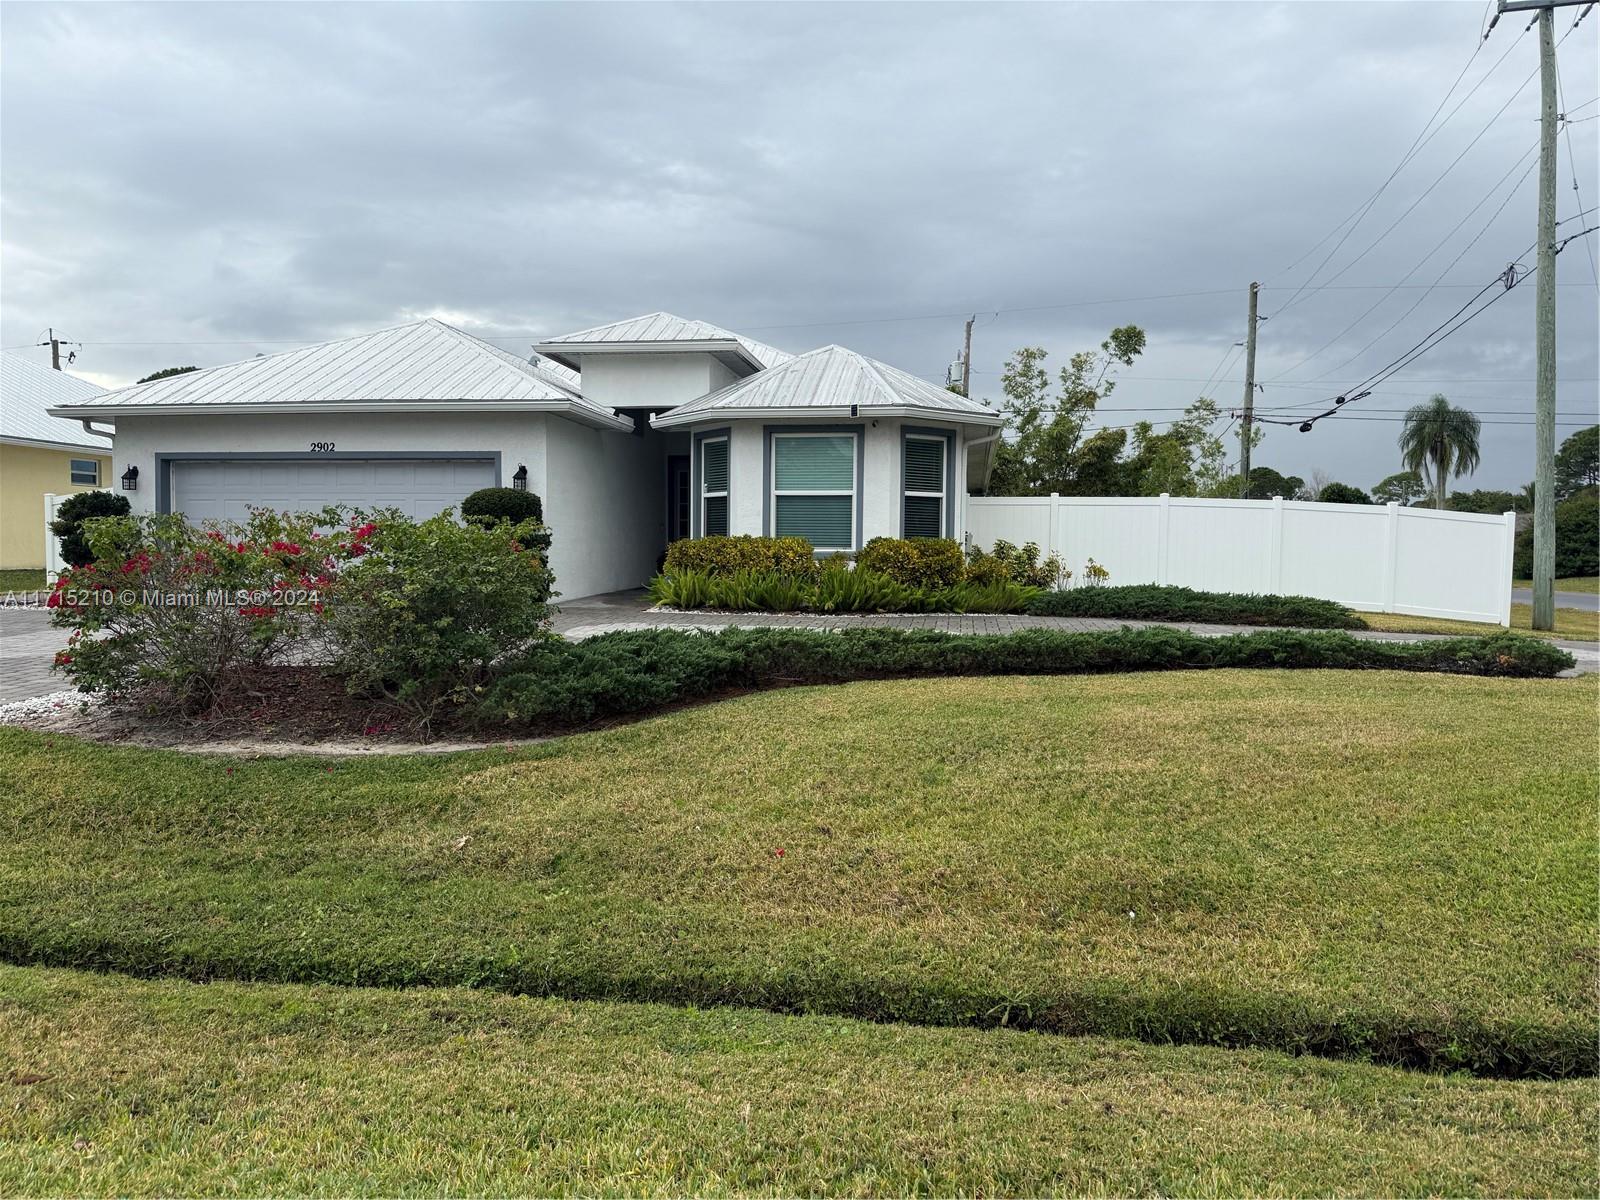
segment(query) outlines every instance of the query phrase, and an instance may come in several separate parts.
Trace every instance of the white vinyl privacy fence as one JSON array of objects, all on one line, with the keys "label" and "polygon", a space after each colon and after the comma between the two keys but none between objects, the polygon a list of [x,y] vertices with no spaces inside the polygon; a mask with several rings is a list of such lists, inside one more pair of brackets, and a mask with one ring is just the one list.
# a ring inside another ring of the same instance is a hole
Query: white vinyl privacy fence
[{"label": "white vinyl privacy fence", "polygon": [[1496,516],[1399,507],[1272,500],[1257,501],[1160,497],[969,497],[965,527],[970,540],[988,550],[997,538],[1017,544],[1036,542],[1044,552],[1059,554],[1078,582],[1089,557],[1107,568],[1111,584],[1160,583],[1211,591],[1305,595],[1337,601],[1351,608],[1509,625],[1515,514]]}]

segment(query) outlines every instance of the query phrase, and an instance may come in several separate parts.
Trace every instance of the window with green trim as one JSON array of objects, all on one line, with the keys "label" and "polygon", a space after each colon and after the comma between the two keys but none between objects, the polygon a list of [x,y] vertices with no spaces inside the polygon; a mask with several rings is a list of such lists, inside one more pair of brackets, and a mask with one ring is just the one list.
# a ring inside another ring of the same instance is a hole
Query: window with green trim
[{"label": "window with green trim", "polygon": [[726,536],[729,531],[729,440],[725,437],[703,439],[700,445],[701,461],[701,536]]},{"label": "window with green trim", "polygon": [[903,444],[903,537],[939,538],[946,535],[946,439],[939,436],[907,434]]},{"label": "window with green trim", "polygon": [[772,435],[772,535],[806,537],[817,550],[849,550],[855,548],[856,478],[856,434],[793,433]]}]

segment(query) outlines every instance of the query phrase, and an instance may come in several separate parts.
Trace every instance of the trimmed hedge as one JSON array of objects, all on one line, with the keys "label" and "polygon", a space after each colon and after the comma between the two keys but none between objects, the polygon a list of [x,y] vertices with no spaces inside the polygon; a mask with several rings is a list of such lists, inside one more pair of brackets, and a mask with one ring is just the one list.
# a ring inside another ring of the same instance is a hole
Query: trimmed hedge
[{"label": "trimmed hedge", "polygon": [[131,503],[125,495],[102,490],[92,490],[72,494],[59,505],[56,516],[51,523],[51,532],[59,538],[62,557],[69,566],[76,567],[86,566],[95,560],[83,525],[85,521],[101,518],[125,516],[131,512]]},{"label": "trimmed hedge", "polygon": [[884,575],[904,586],[916,588],[937,588],[951,586],[963,580],[964,558],[961,544],[951,539],[937,538],[897,538],[878,537],[869,540],[857,556],[857,567]]},{"label": "trimmed hedge", "polygon": [[514,524],[530,521],[543,524],[542,502],[538,494],[509,487],[490,487],[477,490],[467,496],[461,504],[461,517],[468,519],[476,518],[492,523],[505,522]]},{"label": "trimmed hedge", "polygon": [[813,578],[818,570],[812,544],[803,537],[762,537],[739,535],[735,536],[712,536],[674,541],[667,549],[663,570],[668,575],[691,571],[713,576],[726,576],[742,571],[773,571],[806,579]]},{"label": "trimmed hedge", "polygon": [[1127,585],[1080,588],[1039,594],[1030,601],[1027,611],[1036,615],[1290,627],[1314,629],[1365,629],[1367,622],[1337,602],[1302,596],[1202,592],[1183,587],[1151,585]]},{"label": "trimmed hedge", "polygon": [[574,727],[607,717],[634,715],[732,690],[906,677],[1085,674],[1164,670],[1234,668],[1407,670],[1483,676],[1550,677],[1575,664],[1568,653],[1542,640],[1510,635],[1413,642],[1371,641],[1336,632],[1277,631],[1210,637],[1164,628],[1076,634],[1034,629],[1007,635],[957,636],[931,631],[864,628],[836,633],[786,629],[731,629],[715,634],[658,629],[605,634],[579,643],[551,642],[535,647],[484,693],[475,710],[479,720],[542,728]]},{"label": "trimmed hedge", "polygon": [[656,576],[649,585],[652,604],[682,610],[854,613],[906,612],[923,613],[1021,613],[1034,590],[1004,581],[988,583],[959,582],[943,587],[909,587],[882,573],[859,566],[851,570],[842,559],[829,559],[811,578],[770,570],[739,570],[718,575],[689,569]]}]

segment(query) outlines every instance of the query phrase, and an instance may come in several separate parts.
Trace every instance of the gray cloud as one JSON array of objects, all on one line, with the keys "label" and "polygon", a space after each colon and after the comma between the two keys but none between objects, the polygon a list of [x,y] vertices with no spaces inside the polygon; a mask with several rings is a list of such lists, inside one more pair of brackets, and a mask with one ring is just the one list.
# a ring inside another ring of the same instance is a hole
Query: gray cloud
[{"label": "gray cloud", "polygon": [[[1130,320],[1148,329],[1151,349],[1113,397],[1116,424],[1186,403],[1242,332],[1247,282],[1264,279],[1261,367],[1267,407],[1306,402],[1357,380],[1415,341],[1473,293],[1457,287],[1434,290],[1395,331],[1331,375],[1423,293],[1401,289],[1358,322],[1382,291],[1324,289],[1277,313],[1320,255],[1284,270],[1368,196],[1399,159],[1473,51],[1481,4],[512,5],[6,6],[0,81],[4,283],[0,342],[16,346],[50,324],[85,342],[78,368],[108,383],[177,363],[209,364],[438,312],[519,350],[536,336],[658,308],[713,320],[795,350],[835,340],[925,375],[939,375],[959,345],[960,321],[875,319],[1026,308],[980,319],[975,358],[980,389],[996,396],[1005,355],[1022,344],[1043,344],[1059,359]],[[1467,71],[1457,97],[1507,55],[1364,219],[1323,278],[1375,241],[1487,124],[1488,129],[1428,197],[1338,283],[1428,285],[1483,227],[1517,178],[1491,189],[1536,139],[1536,82],[1490,120],[1537,64],[1534,37],[1505,19]],[[1532,411],[1532,288],[1520,289],[1364,403],[1376,417],[1438,390],[1482,410]],[[1338,420],[1309,435],[1273,429],[1258,462],[1370,484],[1395,469],[1394,422]],[[1582,245],[1560,257],[1562,410],[1593,414],[1596,407],[1596,289]],[[1531,176],[1445,280],[1478,286],[1534,240]],[[1477,486],[1517,486],[1531,474],[1531,428],[1491,424]],[[1560,48],[1566,104],[1574,109],[1600,92],[1594,29],[1587,24]],[[1599,203],[1596,121],[1570,127],[1585,204]],[[1233,364],[1213,391],[1221,404],[1238,404],[1240,369]],[[1039,310],[1043,306],[1190,292],[1220,294]],[[1562,138],[1561,212],[1577,210]],[[1485,196],[1490,200],[1419,267],[1419,261]]]}]

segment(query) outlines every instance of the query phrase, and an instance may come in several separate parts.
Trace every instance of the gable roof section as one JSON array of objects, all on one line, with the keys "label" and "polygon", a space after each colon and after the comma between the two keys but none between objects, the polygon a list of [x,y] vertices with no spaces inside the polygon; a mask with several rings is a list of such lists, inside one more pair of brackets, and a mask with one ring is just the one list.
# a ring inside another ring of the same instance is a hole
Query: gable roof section
[{"label": "gable roof section", "polygon": [[536,344],[536,350],[570,366],[576,366],[575,356],[585,352],[665,352],[702,351],[733,356],[750,369],[760,371],[789,361],[793,356],[784,351],[702,321],[684,319],[668,313],[656,312],[547,339]]},{"label": "gable roof section", "polygon": [[50,368],[14,353],[0,354],[0,439],[10,442],[110,451],[111,439],[86,432],[79,421],[50,416],[48,410],[56,405],[87,400],[103,394],[103,389],[73,375]]},{"label": "gable roof section", "polygon": [[832,345],[802,354],[784,364],[736,382],[651,419],[659,429],[724,417],[762,417],[782,413],[794,416],[839,416],[855,406],[861,414],[892,415],[919,415],[951,421],[997,426],[1003,423],[1001,415],[985,405],[840,346]]},{"label": "gable roof section", "polygon": [[557,364],[526,360],[431,317],[412,323],[127,387],[59,408],[114,418],[118,413],[147,415],[191,410],[272,411],[291,409],[462,409],[504,407],[529,411],[552,411],[600,428],[629,430],[633,423],[582,397],[576,374]]}]

